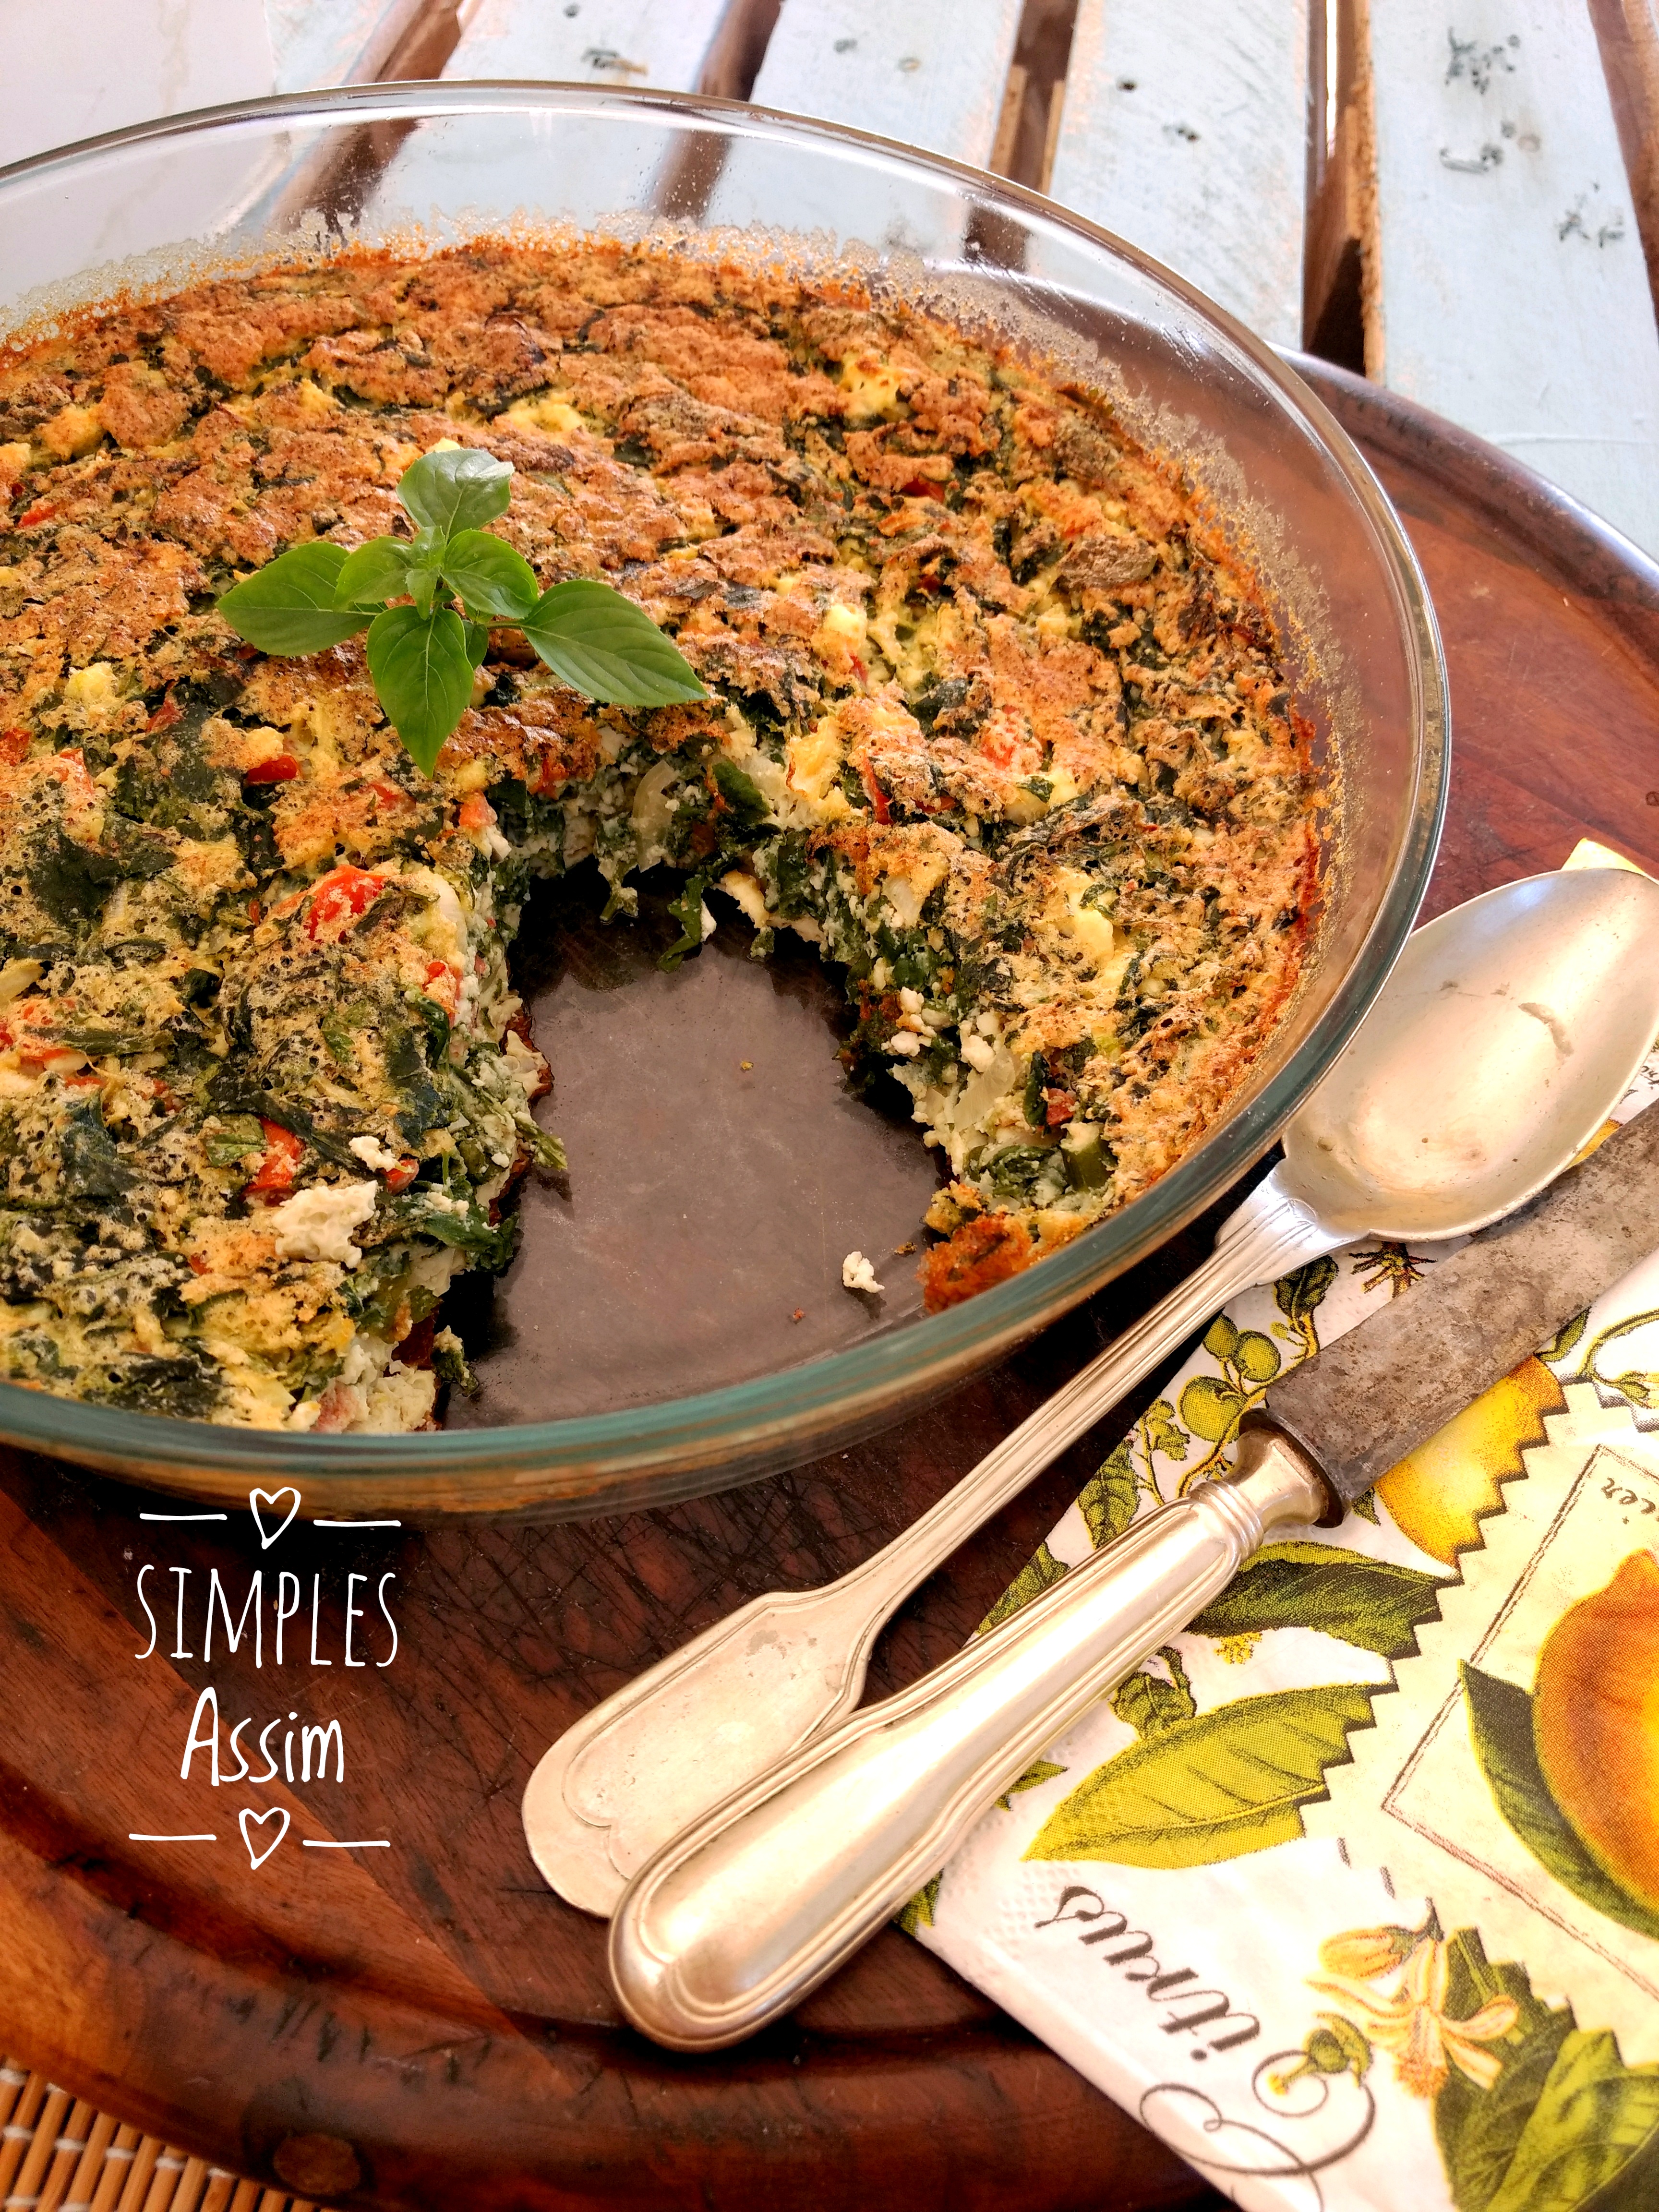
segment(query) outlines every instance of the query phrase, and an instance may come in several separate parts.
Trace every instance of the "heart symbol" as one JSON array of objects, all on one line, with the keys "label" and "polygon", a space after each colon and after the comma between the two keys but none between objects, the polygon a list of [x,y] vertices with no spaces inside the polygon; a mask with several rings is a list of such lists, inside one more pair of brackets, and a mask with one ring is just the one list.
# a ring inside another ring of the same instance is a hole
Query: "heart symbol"
[{"label": "heart symbol", "polygon": [[[260,1535],[262,1549],[268,1549],[283,1534],[298,1512],[301,1504],[301,1494],[297,1488],[290,1486],[275,1492],[269,1492],[260,1488],[252,1489],[249,1494],[249,1506]],[[291,1500],[285,1516],[273,1530],[268,1534],[260,1511],[261,1504],[274,1510],[283,1498]]]},{"label": "heart symbol", "polygon": [[[242,1809],[238,1819],[245,1844],[248,1850],[252,1868],[256,1871],[276,1848],[287,1832],[290,1821],[289,1811],[281,1807],[274,1807],[262,1814],[256,1814],[250,1808]],[[273,1819],[281,1822],[274,1838],[256,1852],[250,1833],[250,1823],[263,1828],[264,1824]]]}]

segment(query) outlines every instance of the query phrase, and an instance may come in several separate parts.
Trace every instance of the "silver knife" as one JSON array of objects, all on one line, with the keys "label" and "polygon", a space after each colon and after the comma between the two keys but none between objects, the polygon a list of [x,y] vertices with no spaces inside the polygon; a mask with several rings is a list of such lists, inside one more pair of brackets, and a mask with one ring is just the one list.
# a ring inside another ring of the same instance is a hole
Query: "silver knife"
[{"label": "silver knife", "polygon": [[1275,1385],[1242,1437],[1236,1471],[1146,1518],[945,1665],[812,1742],[700,1819],[641,1867],[611,1921],[610,1971],[624,2011],[634,2026],[671,2049],[711,2051],[738,2041],[790,2009],[838,1967],[944,1864],[979,1817],[1092,1702],[1192,1620],[1271,1535],[1295,1527],[1332,1525],[1373,1483],[1659,1245],[1659,1109],[1641,1113],[1536,1200],[1435,1267],[1408,1297],[1390,1304]]}]

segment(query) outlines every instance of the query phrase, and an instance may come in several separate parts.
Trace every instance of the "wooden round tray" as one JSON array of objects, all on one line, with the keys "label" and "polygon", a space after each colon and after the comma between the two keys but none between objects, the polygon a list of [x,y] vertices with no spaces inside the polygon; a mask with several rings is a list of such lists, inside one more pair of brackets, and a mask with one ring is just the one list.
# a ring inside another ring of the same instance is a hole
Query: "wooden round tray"
[{"label": "wooden round tray", "polygon": [[[70,2088],[222,2165],[322,2202],[501,2211],[811,2205],[816,2212],[1220,2205],[1188,2168],[918,1945],[890,1929],[780,2030],[716,2059],[666,2057],[621,2027],[604,1972],[604,1929],[545,1890],[526,1853],[518,1808],[528,1772],[552,1737],[652,1660],[761,1589],[834,1577],[896,1532],[1206,1249],[1204,1222],[991,1375],[857,1450],[748,1488],[621,1521],[343,1534],[296,1525],[263,1555],[249,1520],[162,1530],[138,1520],[156,1500],[39,1460],[0,1461],[0,2039]],[[1524,469],[1383,392],[1314,362],[1306,372],[1370,456],[1401,511],[1428,575],[1450,661],[1455,734],[1451,811],[1429,910],[1560,862],[1583,833],[1659,868],[1659,568]],[[275,1732],[337,1714],[345,1737],[346,1780],[214,1790],[179,1782],[179,1761],[202,1686],[201,1619],[213,1569],[239,1596],[260,1564],[300,1577],[283,1666],[217,1649],[211,1674],[225,1715]],[[954,1652],[1101,1456],[1099,1443],[1076,1448],[908,1603],[877,1653],[874,1696]],[[256,1873],[237,1832],[238,1810],[257,1799],[292,1816],[290,1832]],[[172,1568],[188,1566],[185,1658],[174,1659]],[[160,1631],[151,1657],[133,1577],[145,1559]],[[355,1584],[357,1667],[344,1667],[346,1567],[373,1579]],[[218,1846],[143,1844],[129,1835],[208,1829]],[[385,1573],[402,1644],[394,1666],[374,1590]],[[384,1850],[304,1849],[306,1839],[390,1838]]]}]

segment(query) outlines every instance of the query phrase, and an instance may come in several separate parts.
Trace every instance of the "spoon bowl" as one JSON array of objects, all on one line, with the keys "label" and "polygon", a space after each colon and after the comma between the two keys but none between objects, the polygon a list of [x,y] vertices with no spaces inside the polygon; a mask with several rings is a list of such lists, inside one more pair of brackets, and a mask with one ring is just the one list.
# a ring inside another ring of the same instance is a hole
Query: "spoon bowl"
[{"label": "spoon bowl", "polygon": [[1659,883],[1629,870],[1561,871],[1499,887],[1438,918],[1412,935],[1354,1042],[1285,1131],[1281,1187],[1335,1229],[1403,1240],[1431,1240],[1474,1232],[1536,1196],[1590,1142],[1654,1044],[1659,1020]]}]

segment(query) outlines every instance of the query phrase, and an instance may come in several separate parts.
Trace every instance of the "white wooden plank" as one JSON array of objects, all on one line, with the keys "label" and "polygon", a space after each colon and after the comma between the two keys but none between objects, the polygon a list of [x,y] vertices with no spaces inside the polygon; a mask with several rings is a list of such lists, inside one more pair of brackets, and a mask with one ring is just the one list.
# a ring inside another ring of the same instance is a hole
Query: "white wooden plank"
[{"label": "white wooden plank", "polygon": [[85,0],[70,10],[59,0],[3,0],[3,66],[0,68],[0,164],[152,118],[224,101],[266,94],[274,88],[274,64],[262,0]]},{"label": "white wooden plank", "polygon": [[465,13],[461,39],[443,70],[447,78],[537,78],[611,84],[617,87],[696,90],[728,8],[728,0],[480,0]]},{"label": "white wooden plank", "polygon": [[1068,66],[1060,125],[1048,190],[1051,197],[1162,260],[1273,343],[1300,343],[1308,122],[1308,24],[1306,0],[1185,0],[1177,32],[1168,13],[1136,0],[1080,0]]},{"label": "white wooden plank", "polygon": [[276,90],[285,93],[374,82],[400,40],[423,12],[428,0],[265,0],[265,9],[275,62]]},{"label": "white wooden plank", "polygon": [[[659,160],[635,161],[601,120],[571,119],[555,130],[504,114],[483,133],[475,127],[427,124],[398,150],[376,191],[374,216],[393,224],[404,210],[435,239],[477,234],[516,215],[590,226],[605,218],[650,208],[658,185]],[[551,79],[623,88],[696,88],[727,13],[727,0],[479,0],[464,17],[462,35],[444,69],[445,79]]]},{"label": "white wooden plank", "polygon": [[[755,102],[842,124],[983,167],[992,154],[1018,26],[1020,0],[911,0],[901,9],[874,0],[785,0],[751,93]],[[825,233],[841,244],[952,260],[959,254],[970,212],[967,198],[952,190],[916,184],[880,155],[822,163],[763,141],[738,143],[732,148],[708,207],[713,222],[772,224],[787,204],[798,231]]]},{"label": "white wooden plank", "polygon": [[887,0],[785,0],[750,96],[758,102],[845,124],[983,167],[990,158],[1019,23],[1021,0],[909,0],[901,7]]},{"label": "white wooden plank", "polygon": [[1442,0],[1389,0],[1370,9],[1367,55],[1376,140],[1376,229],[1367,343],[1369,373],[1517,454],[1656,552],[1659,552],[1659,338],[1604,76],[1588,9],[1558,0],[1462,0],[1450,19]]},{"label": "white wooden plank", "polygon": [[[273,63],[262,0],[86,0],[70,15],[59,0],[0,0],[4,64],[0,67],[0,161],[9,161],[126,125],[217,102],[269,94],[273,88]],[[8,235],[0,287],[0,314],[27,299],[35,288],[163,244],[212,234],[270,173],[270,155],[228,143],[182,173],[175,165],[158,161],[126,174],[121,194],[112,196],[106,179],[60,179],[33,219],[15,219]]]}]

